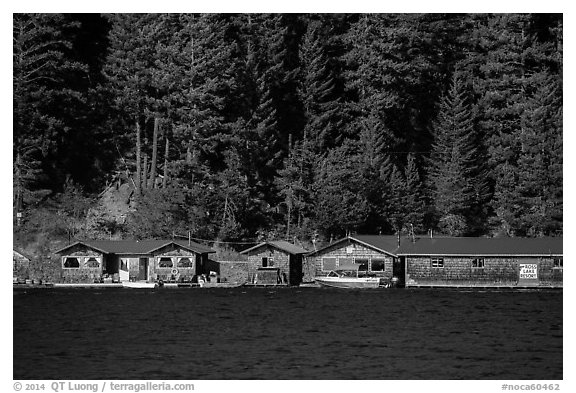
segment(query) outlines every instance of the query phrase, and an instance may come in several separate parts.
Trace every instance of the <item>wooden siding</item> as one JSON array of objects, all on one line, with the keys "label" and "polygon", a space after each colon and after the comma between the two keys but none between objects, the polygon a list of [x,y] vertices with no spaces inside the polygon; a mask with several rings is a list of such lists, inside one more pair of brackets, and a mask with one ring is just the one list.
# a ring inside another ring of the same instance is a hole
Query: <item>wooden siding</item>
[{"label": "wooden siding", "polygon": [[[193,281],[194,277],[198,274],[198,269],[202,262],[201,255],[185,249],[171,245],[158,250],[154,255],[153,262],[149,263],[151,271],[151,276],[153,280],[174,281]],[[189,257],[192,262],[192,267],[177,267],[178,257]],[[161,257],[171,257],[173,261],[173,267],[160,267],[159,262]],[[175,274],[172,273],[173,269],[176,269],[177,273]]]},{"label": "wooden siding", "polygon": [[[290,282],[290,260],[291,254],[268,245],[259,248],[247,254],[248,264],[248,280],[251,284],[257,281],[257,283],[276,284],[276,276],[279,275],[284,282],[286,284]],[[267,268],[263,270],[262,261],[262,257],[273,258],[273,265],[268,264]]]},{"label": "wooden siding", "polygon": [[[104,261],[103,254],[95,250],[79,245],[77,245],[70,249],[61,257],[62,277],[62,282],[67,283],[90,283],[99,282],[102,277]],[[80,264],[79,268],[64,268],[64,262],[67,257],[78,257]],[[90,257],[97,257],[100,261],[100,267],[88,267],[84,265],[84,259]]]},{"label": "wooden siding", "polygon": [[[346,243],[339,243],[332,248],[328,248],[324,251],[309,258],[307,264],[309,268],[304,271],[310,274],[313,265],[314,276],[325,276],[330,272],[323,269],[323,258],[336,258],[336,265],[339,266],[341,261],[353,262],[360,259],[364,260],[368,260],[368,272],[378,277],[390,280],[393,276],[393,264],[394,258],[387,254],[377,251],[355,242],[350,242]],[[371,262],[376,259],[379,260],[384,260],[384,271],[371,271]],[[306,275],[304,279],[309,279]]]},{"label": "wooden siding", "polygon": [[553,268],[553,258],[534,257],[530,258],[520,257],[484,257],[484,268],[472,268],[472,260],[479,257],[470,257],[466,256],[458,257],[444,257],[444,267],[432,267],[430,257],[418,256],[406,256],[406,286],[425,285],[472,286],[517,286],[519,279],[519,265],[523,263],[538,263],[538,280],[540,286],[562,286],[562,280],[563,274],[562,269]]}]

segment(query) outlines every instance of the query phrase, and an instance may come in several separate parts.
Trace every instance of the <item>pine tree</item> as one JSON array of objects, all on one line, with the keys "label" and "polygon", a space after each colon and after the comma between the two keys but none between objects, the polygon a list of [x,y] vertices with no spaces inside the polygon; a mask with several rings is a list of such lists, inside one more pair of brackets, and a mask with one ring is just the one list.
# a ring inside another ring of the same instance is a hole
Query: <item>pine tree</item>
[{"label": "pine tree", "polygon": [[86,66],[72,60],[69,51],[71,47],[70,38],[65,32],[77,29],[78,25],[57,14],[13,14],[13,103],[14,121],[13,142],[14,164],[14,199],[16,213],[21,213],[26,206],[37,202],[52,189],[59,189],[64,180],[60,170],[65,169],[58,154],[61,149],[61,141],[71,130],[71,119],[78,114],[77,108],[84,98],[83,93],[70,83],[69,77],[84,74]]},{"label": "pine tree", "polygon": [[[486,175],[493,185],[494,193],[490,204],[497,217],[491,220],[496,232],[503,232],[508,235],[526,234],[526,226],[522,217],[522,193],[517,184],[518,177],[524,169],[519,168],[519,161],[524,149],[526,129],[525,113],[531,111],[533,91],[533,86],[539,86],[538,77],[545,69],[555,69],[554,74],[561,70],[558,60],[561,56],[561,44],[553,43],[557,39],[557,32],[553,33],[550,25],[543,30],[537,15],[521,14],[505,14],[503,15],[476,15],[472,17],[473,25],[469,38],[471,49],[465,68],[473,77],[473,87],[476,103],[474,111],[478,114],[478,130],[487,147]],[[555,108],[562,107],[557,102]]]},{"label": "pine tree", "polygon": [[562,116],[560,100],[562,96],[559,81],[548,73],[544,72],[533,76],[535,91],[529,102],[529,108],[522,113],[522,132],[520,142],[522,147],[518,160],[518,180],[517,187],[522,208],[522,220],[518,228],[521,233],[532,236],[538,236],[554,234],[561,230],[563,205],[562,200]]},{"label": "pine tree", "polygon": [[335,80],[328,66],[328,61],[320,31],[321,27],[319,21],[311,21],[308,26],[299,50],[300,64],[300,85],[298,91],[303,107],[306,124],[304,128],[304,138],[309,138],[313,141],[316,151],[324,151],[327,147],[334,146],[339,140],[338,129],[341,125],[339,111],[341,104],[334,94],[335,86]]},{"label": "pine tree", "polygon": [[363,225],[368,217],[368,202],[363,191],[365,184],[363,177],[358,175],[358,169],[362,164],[362,154],[358,144],[351,141],[346,141],[341,146],[328,151],[326,157],[320,161],[314,185],[315,221],[318,231],[322,233],[327,237],[331,235],[342,236],[355,231]]},{"label": "pine tree", "polygon": [[407,158],[407,163],[404,174],[406,181],[406,193],[404,201],[405,211],[405,223],[410,226],[410,230],[412,230],[416,233],[421,233],[425,230],[424,225],[426,218],[428,209],[426,203],[424,192],[424,185],[421,179],[414,154],[409,154]]},{"label": "pine tree", "polygon": [[470,109],[466,102],[466,91],[462,81],[456,72],[451,87],[447,94],[441,101],[438,118],[434,125],[435,138],[431,154],[428,180],[431,188],[433,201],[438,217],[439,227],[450,235],[463,235],[469,230],[468,223],[468,213],[475,200],[474,187],[474,175],[477,170],[475,163],[476,147],[474,143],[474,132]]}]

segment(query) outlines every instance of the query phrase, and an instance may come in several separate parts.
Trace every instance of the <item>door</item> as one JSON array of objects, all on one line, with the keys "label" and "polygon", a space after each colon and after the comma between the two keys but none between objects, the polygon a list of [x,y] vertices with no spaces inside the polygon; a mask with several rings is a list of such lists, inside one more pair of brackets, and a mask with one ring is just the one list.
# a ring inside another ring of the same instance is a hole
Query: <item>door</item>
[{"label": "door", "polygon": [[119,275],[120,281],[129,281],[129,269],[130,259],[128,258],[120,258]]},{"label": "door", "polygon": [[302,281],[302,256],[298,255],[291,255],[289,258],[289,285],[299,285]]},{"label": "door", "polygon": [[148,258],[139,258],[139,263],[138,280],[140,280],[144,281],[148,280]]}]

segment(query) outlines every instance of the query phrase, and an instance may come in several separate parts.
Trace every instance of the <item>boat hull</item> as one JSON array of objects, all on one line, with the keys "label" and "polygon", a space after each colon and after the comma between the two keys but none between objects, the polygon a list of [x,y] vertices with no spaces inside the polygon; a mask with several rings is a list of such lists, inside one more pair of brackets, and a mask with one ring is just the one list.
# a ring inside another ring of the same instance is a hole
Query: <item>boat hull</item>
[{"label": "boat hull", "polygon": [[199,285],[202,288],[233,288],[240,287],[244,285],[244,283],[220,283],[204,282],[200,282]]},{"label": "boat hull", "polygon": [[364,288],[378,288],[380,281],[378,278],[347,278],[325,277],[320,278],[316,278],[315,281],[322,286],[328,287],[339,288],[353,289]]}]

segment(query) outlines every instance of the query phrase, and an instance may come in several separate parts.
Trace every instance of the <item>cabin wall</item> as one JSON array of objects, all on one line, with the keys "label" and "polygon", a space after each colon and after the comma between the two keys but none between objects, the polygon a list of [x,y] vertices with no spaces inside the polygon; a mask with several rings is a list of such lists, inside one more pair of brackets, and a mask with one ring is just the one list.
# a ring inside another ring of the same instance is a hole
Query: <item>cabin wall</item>
[{"label": "cabin wall", "polygon": [[[425,256],[406,256],[406,286],[429,285],[487,286],[514,286],[527,284],[541,286],[562,286],[562,269],[553,268],[553,258],[531,257],[494,257],[460,256],[443,257],[445,267],[432,267],[431,257]],[[537,280],[520,281],[520,264],[538,264]],[[472,261],[476,258],[484,258],[484,268],[472,267]]]},{"label": "cabin wall", "polygon": [[[282,284],[286,284],[290,282],[290,254],[270,246],[263,246],[247,254],[248,264],[248,279],[250,283],[269,284],[278,284],[278,276],[282,282]],[[268,263],[266,267],[263,266],[263,258],[268,258]],[[269,263],[272,259],[272,264]]]},{"label": "cabin wall", "polygon": [[[203,262],[202,255],[173,245],[171,245],[158,250],[154,255],[149,265],[151,266],[151,276],[153,280],[191,282],[194,280],[196,275],[201,273]],[[170,258],[173,266],[161,266],[161,262],[162,258]],[[191,262],[190,266],[186,266],[183,258],[187,258]]]},{"label": "cabin wall", "polygon": [[14,251],[13,254],[13,271],[14,273],[19,270],[23,269],[27,269],[30,265],[30,259],[24,256],[19,253]]},{"label": "cabin wall", "polygon": [[[76,246],[66,251],[66,253],[61,255],[62,282],[67,283],[92,283],[101,281],[103,270],[103,254],[97,251],[84,247],[81,245],[76,245]],[[79,263],[79,267],[66,267],[65,265],[67,258],[76,258]],[[99,263],[98,267],[88,265],[88,260],[91,258],[95,258]]]},{"label": "cabin wall", "polygon": [[[372,275],[390,280],[393,276],[393,264],[394,258],[387,254],[374,250],[363,245],[353,242],[344,242],[336,245],[332,248],[328,248],[320,253],[308,258],[307,267],[305,274],[305,280],[311,272],[313,266],[314,276],[326,276],[331,269],[325,266],[323,262],[326,258],[336,258],[336,267],[348,263],[356,263],[357,261],[368,260],[368,268],[367,272]],[[384,270],[372,270],[372,260],[384,260]],[[359,274],[366,273],[361,271]]]}]

